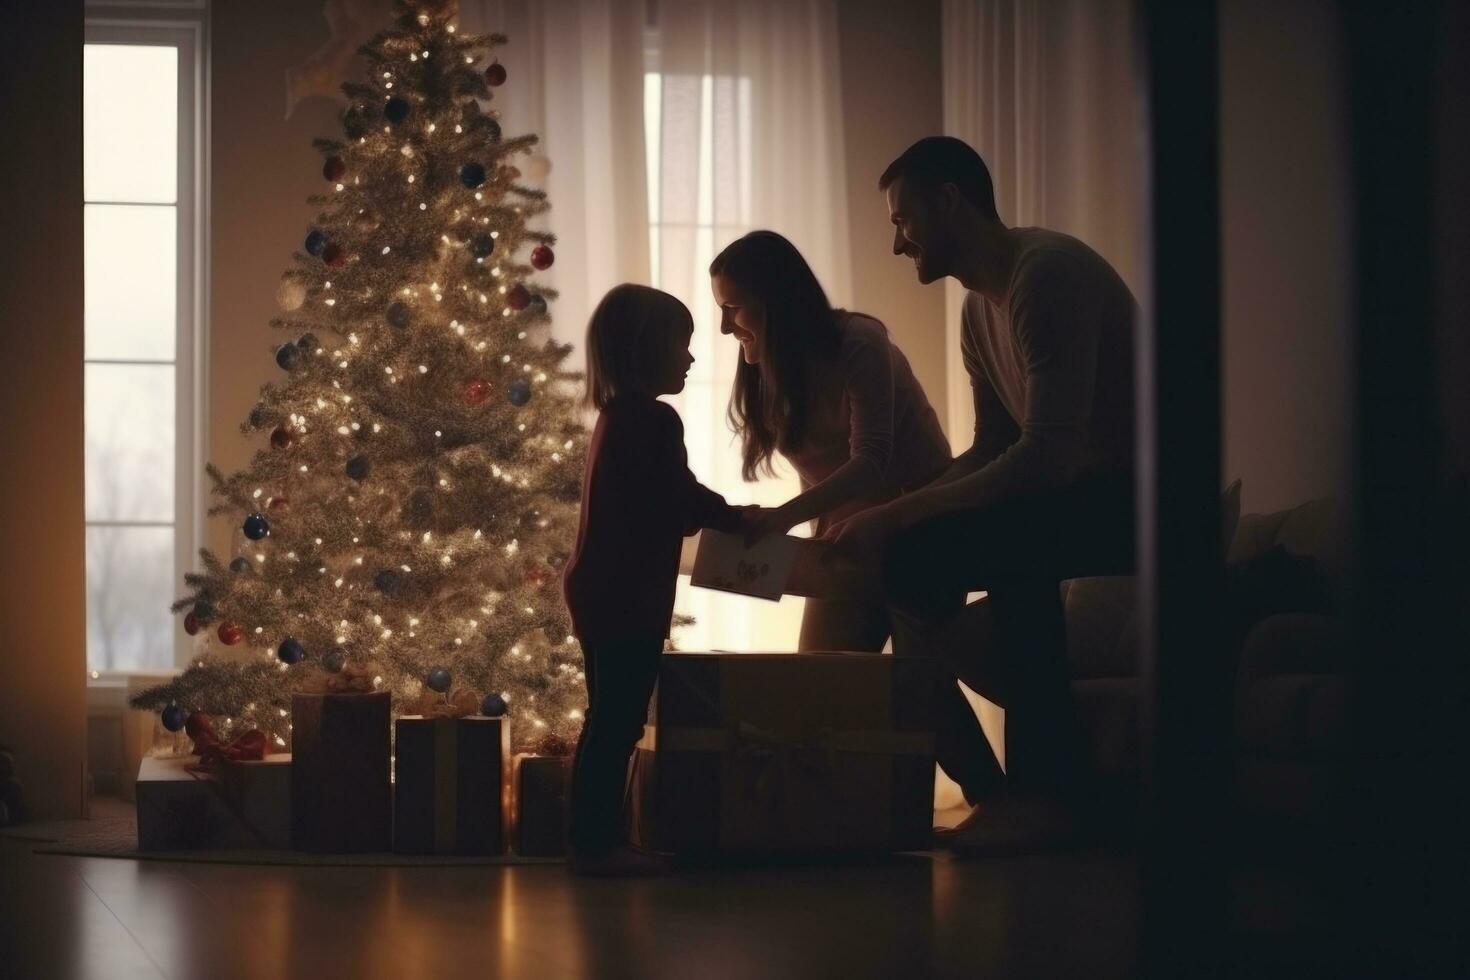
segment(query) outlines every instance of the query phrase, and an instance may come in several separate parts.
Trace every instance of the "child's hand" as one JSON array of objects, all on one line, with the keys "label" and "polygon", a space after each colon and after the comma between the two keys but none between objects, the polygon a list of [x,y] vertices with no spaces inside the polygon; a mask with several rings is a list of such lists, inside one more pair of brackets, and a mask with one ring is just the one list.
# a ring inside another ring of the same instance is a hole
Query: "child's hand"
[{"label": "child's hand", "polygon": [[748,507],[742,513],[742,522],[745,547],[749,548],[766,536],[773,534],[783,534],[790,530],[792,524],[780,508]]}]

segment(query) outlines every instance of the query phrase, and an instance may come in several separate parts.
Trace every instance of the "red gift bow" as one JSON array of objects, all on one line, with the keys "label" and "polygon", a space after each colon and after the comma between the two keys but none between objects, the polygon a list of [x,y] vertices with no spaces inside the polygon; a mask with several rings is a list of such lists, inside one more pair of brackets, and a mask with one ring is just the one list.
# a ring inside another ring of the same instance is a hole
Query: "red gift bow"
[{"label": "red gift bow", "polygon": [[194,750],[201,760],[189,768],[194,771],[209,772],[216,770],[223,761],[263,760],[268,744],[266,735],[258,729],[251,729],[228,743],[224,742],[214,730],[211,718],[202,712],[195,711],[186,720],[186,732],[194,740]]}]

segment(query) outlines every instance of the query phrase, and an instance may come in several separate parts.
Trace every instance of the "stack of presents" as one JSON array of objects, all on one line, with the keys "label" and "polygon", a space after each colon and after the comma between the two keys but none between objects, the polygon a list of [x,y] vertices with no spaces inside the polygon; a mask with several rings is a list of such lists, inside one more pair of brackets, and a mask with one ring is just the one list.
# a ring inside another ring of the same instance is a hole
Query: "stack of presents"
[{"label": "stack of presents", "polygon": [[[630,838],[646,848],[674,854],[915,850],[929,847],[934,788],[933,669],[929,661],[876,654],[769,654],[673,653],[665,656],[645,732],[629,770]],[[326,852],[552,856],[562,853],[570,759],[564,755],[511,755],[509,718],[391,716],[388,693],[295,694],[292,705],[293,753],[256,759],[146,758],[136,787],[141,850],[270,848]]]}]

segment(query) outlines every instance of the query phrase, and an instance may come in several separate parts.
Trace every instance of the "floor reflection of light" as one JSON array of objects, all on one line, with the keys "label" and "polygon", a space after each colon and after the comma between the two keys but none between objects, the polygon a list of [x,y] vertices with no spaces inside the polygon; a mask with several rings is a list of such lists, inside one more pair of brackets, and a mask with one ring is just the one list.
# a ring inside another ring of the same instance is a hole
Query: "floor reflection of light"
[{"label": "floor reflection of light", "polygon": [[497,958],[507,976],[519,975],[516,941],[518,931],[517,912],[516,868],[510,867],[500,868],[497,876],[499,885],[495,900],[499,922],[499,954]]}]

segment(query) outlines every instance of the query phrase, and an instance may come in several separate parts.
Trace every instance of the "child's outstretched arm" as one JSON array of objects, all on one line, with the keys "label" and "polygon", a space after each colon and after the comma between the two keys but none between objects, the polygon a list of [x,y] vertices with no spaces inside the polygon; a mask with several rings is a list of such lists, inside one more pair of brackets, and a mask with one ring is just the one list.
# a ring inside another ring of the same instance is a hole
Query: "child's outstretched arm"
[{"label": "child's outstretched arm", "polygon": [[740,510],[728,504],[721,495],[701,484],[689,469],[682,422],[676,412],[669,408],[666,415],[669,422],[670,447],[666,457],[671,465],[669,475],[681,513],[685,536],[704,528],[735,532],[741,527]]}]

